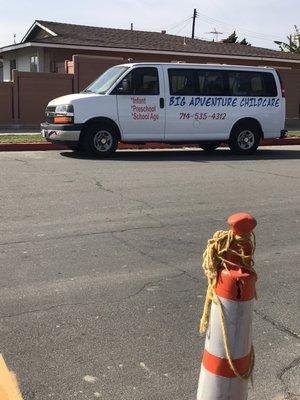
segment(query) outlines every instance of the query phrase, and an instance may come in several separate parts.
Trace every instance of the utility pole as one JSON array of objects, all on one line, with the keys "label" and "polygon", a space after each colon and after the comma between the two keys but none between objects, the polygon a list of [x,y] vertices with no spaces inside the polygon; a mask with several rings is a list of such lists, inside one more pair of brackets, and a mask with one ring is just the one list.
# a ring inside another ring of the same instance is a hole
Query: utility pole
[{"label": "utility pole", "polygon": [[192,39],[196,38],[195,37],[195,24],[197,16],[197,11],[198,10],[194,9],[193,19],[192,34]]}]

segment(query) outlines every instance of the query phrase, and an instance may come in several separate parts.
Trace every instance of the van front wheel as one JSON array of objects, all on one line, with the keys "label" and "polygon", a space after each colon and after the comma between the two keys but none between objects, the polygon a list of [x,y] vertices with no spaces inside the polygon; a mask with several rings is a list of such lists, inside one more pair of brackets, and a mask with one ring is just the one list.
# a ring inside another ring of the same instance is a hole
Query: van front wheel
[{"label": "van front wheel", "polygon": [[231,134],[229,141],[229,146],[231,151],[235,154],[253,154],[257,150],[260,140],[261,136],[259,130],[254,126],[248,126],[248,127],[240,125],[239,127],[235,128]]},{"label": "van front wheel", "polygon": [[90,126],[85,133],[84,140],[84,148],[88,153],[98,157],[103,158],[111,156],[116,150],[118,145],[118,136],[114,129],[111,125],[107,124],[100,125],[96,124]]}]

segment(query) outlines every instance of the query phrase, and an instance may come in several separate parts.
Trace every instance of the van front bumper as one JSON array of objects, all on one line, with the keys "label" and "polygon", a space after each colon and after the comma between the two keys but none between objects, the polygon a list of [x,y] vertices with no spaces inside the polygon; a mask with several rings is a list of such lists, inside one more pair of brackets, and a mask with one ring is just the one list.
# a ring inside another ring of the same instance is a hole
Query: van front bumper
[{"label": "van front bumper", "polygon": [[41,127],[41,135],[48,141],[54,143],[58,143],[70,145],[78,144],[80,137],[81,129],[83,124],[76,124],[62,125],[56,124],[42,123],[40,127]]}]

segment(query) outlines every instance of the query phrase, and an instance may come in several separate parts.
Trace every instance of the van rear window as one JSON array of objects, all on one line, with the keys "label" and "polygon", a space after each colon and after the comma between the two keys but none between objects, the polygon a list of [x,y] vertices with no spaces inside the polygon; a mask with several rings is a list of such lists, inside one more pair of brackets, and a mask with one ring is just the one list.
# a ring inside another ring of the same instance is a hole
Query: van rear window
[{"label": "van rear window", "polygon": [[274,77],[272,73],[265,72],[237,71],[228,71],[229,87],[229,92],[231,96],[256,97],[277,97],[277,90],[276,83]]},{"label": "van rear window", "polygon": [[278,96],[276,83],[273,74],[268,72],[242,71],[232,71],[212,69],[210,70],[206,69],[178,68],[171,68],[168,70],[169,80],[170,94],[176,96],[232,96],[255,97],[274,97]]}]

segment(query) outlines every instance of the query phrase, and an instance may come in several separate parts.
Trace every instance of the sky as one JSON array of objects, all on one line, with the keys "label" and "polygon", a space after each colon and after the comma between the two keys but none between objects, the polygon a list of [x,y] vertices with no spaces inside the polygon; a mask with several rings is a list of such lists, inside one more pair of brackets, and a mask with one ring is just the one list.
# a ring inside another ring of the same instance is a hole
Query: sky
[{"label": "sky", "polygon": [[[72,2],[59,0],[44,1],[40,0],[0,0],[0,47],[12,44],[16,33],[16,42],[20,42],[28,29],[36,19],[96,26],[130,29],[131,22],[136,30],[159,31],[167,29],[167,33],[190,37],[192,28],[192,18],[194,7],[198,12],[198,17],[196,21],[196,37],[207,40],[227,38],[235,29],[240,41],[244,38],[254,46],[278,49],[273,40],[285,40],[287,35],[294,32],[294,24],[300,26],[300,0],[203,0],[199,1],[191,0],[113,0],[109,1],[95,0],[73,0]],[[215,29],[219,32],[218,36],[211,33]]]}]

